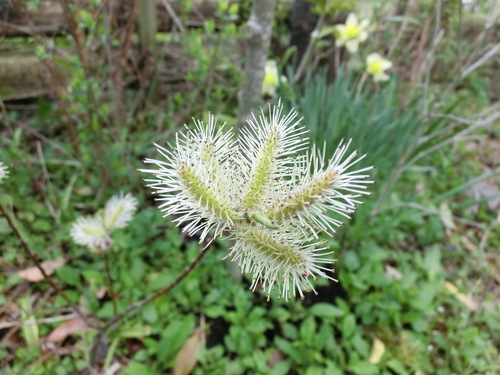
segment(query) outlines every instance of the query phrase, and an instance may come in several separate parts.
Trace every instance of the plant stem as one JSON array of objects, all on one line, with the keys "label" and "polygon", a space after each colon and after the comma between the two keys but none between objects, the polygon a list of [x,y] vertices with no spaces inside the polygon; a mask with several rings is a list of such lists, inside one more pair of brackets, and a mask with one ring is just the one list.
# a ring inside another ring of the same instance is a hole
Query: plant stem
[{"label": "plant stem", "polygon": [[54,281],[47,273],[43,267],[38,259],[37,255],[32,251],[27,242],[20,231],[17,227],[13,220],[0,202],[0,211],[5,217],[9,226],[20,241],[23,249],[28,255],[35,264],[49,284],[56,292],[59,295],[68,302],[71,307],[87,326],[95,328],[95,325],[90,322],[85,315],[80,309],[64,292]]},{"label": "plant stem", "polygon": [[105,257],[105,269],[108,281],[108,285],[110,294],[110,297],[112,302],[114,315],[117,315],[117,304],[115,299],[114,286],[114,281],[112,277],[110,272],[109,261],[109,252],[106,252]]},{"label": "plant stem", "polygon": [[200,261],[209,250],[214,239],[212,238],[207,244],[200,252],[182,272],[169,284],[163,288],[153,293],[147,297],[139,301],[133,303],[126,307],[120,314],[116,315],[110,320],[101,328],[101,332],[104,333],[127,315],[134,311],[139,309],[148,303],[152,301],[162,295],[168,292],[180,283],[193,269]]},{"label": "plant stem", "polygon": [[63,11],[68,23],[70,34],[71,34],[76,45],[76,48],[79,58],[83,65],[84,71],[87,75],[89,70],[88,61],[86,53],[84,46],[84,42],[82,40],[82,36],[81,31],[78,26],[78,21],[77,19],[79,16],[78,2],[74,4],[76,10],[72,12],[70,0],[63,0],[61,4],[62,4]]},{"label": "plant stem", "polygon": [[315,44],[316,40],[311,36],[320,30],[325,20],[325,16],[321,15],[318,20],[315,28],[311,35],[307,48],[302,58],[298,68],[293,78],[293,83],[297,83],[302,77],[306,68],[307,68],[310,59],[313,52],[313,48]]}]

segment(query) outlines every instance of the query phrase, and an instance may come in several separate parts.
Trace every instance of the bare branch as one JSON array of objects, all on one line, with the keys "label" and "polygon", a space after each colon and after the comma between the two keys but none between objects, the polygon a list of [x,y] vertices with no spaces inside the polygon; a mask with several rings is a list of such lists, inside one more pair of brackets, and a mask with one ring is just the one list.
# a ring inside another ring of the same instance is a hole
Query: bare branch
[{"label": "bare branch", "polygon": [[64,292],[54,281],[47,273],[43,267],[38,259],[37,255],[32,251],[24,237],[14,222],[1,203],[0,204],[0,211],[6,219],[9,226],[20,241],[23,249],[34,263],[39,270],[50,285],[56,292],[59,295],[68,302],[71,307],[79,316],[83,320],[87,326],[95,328],[95,325],[91,323],[84,313],[80,309]]}]

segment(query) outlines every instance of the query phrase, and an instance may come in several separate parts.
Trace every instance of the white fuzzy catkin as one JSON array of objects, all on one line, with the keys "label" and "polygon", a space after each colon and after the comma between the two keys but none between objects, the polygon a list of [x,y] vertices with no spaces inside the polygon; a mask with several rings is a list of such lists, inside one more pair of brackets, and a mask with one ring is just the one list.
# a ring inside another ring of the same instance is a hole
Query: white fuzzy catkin
[{"label": "white fuzzy catkin", "polygon": [[8,168],[4,163],[0,161],[0,183],[2,183],[2,181],[8,177],[9,172]]},{"label": "white fuzzy catkin", "polygon": [[131,220],[137,208],[137,199],[130,194],[119,193],[111,198],[106,204],[104,210],[94,215],[81,217],[76,220],[71,227],[70,234],[75,243],[87,247],[93,251],[104,251],[109,249],[113,246],[113,242],[110,236],[115,229],[126,227]]}]

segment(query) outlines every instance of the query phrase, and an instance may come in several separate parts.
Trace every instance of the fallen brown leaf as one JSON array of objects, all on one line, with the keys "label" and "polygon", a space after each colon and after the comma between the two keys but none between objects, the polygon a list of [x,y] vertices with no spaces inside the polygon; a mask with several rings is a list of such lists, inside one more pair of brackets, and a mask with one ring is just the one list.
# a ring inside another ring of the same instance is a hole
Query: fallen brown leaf
[{"label": "fallen brown leaf", "polygon": [[53,343],[58,343],[62,342],[69,336],[75,333],[80,330],[86,329],[86,324],[82,319],[78,317],[79,318],[74,318],[67,321],[63,323],[54,329],[47,337],[47,341]]},{"label": "fallen brown leaf", "polygon": [[202,346],[205,342],[205,335],[204,320],[202,316],[200,325],[186,341],[183,346],[178,353],[176,357],[175,364],[173,370],[173,375],[186,375],[190,374],[196,364],[200,350]]},{"label": "fallen brown leaf", "polygon": [[385,267],[386,275],[389,281],[396,280],[401,280],[403,276],[403,275],[400,271],[395,268],[391,266],[386,264]]},{"label": "fallen brown leaf", "polygon": [[101,287],[95,291],[95,295],[98,299],[102,299],[105,295],[107,291],[107,288],[105,287]]},{"label": "fallen brown leaf", "polygon": [[[32,282],[36,282],[40,281],[44,279],[42,272],[36,267],[31,267],[17,272],[17,275],[26,280]],[[62,267],[67,261],[63,258],[58,259],[45,261],[41,263],[42,267],[48,275],[51,275],[55,269]]]},{"label": "fallen brown leaf", "polygon": [[470,239],[466,236],[462,236],[461,239],[461,241],[462,243],[469,252],[473,252],[477,251],[477,246],[472,243]]}]

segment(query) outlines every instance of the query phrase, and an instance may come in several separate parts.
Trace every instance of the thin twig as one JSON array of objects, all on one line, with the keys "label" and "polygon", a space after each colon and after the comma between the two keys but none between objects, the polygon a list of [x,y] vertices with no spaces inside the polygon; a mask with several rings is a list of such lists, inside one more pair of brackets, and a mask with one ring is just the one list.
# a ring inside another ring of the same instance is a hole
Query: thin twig
[{"label": "thin twig", "polygon": [[42,149],[41,142],[37,140],[36,147],[39,158],[40,165],[42,170],[43,177],[42,181],[44,182],[43,191],[43,197],[45,204],[56,223],[60,226],[60,219],[58,214],[48,196],[46,193],[47,189],[52,193],[52,185],[46,164]]},{"label": "thin twig", "polygon": [[9,134],[12,138],[14,135],[13,128],[12,128],[8,114],[5,106],[3,101],[1,97],[0,98],[0,106],[1,114],[4,119],[4,123],[5,123],[9,132]]},{"label": "thin twig", "polygon": [[69,0],[62,0],[62,5],[65,16],[67,19],[70,33],[75,41],[76,47],[77,52],[80,60],[82,62],[85,73],[88,73],[89,68],[86,54],[84,46],[81,39],[81,33],[79,28],[78,23],[74,16],[78,17],[78,3],[74,4],[77,9],[75,12],[72,12],[71,7]]},{"label": "thin twig", "polygon": [[393,40],[391,45],[388,51],[387,55],[389,59],[391,58],[397,46],[401,40],[407,27],[409,22],[407,18],[404,18],[404,19],[400,27],[396,36]]},{"label": "thin twig", "polygon": [[28,325],[41,324],[39,323],[45,324],[45,323],[49,324],[58,322],[63,321],[67,321],[78,317],[78,314],[73,314],[62,315],[53,317],[38,319],[31,319],[22,321],[18,321],[4,322],[0,323],[0,329],[4,329],[14,327],[19,327]]},{"label": "thin twig", "polygon": [[435,52],[440,41],[444,34],[444,32],[441,28],[441,20],[442,0],[438,0],[437,4],[437,8],[435,16],[435,24],[433,38],[431,46],[427,55],[427,59],[425,69],[424,83],[423,90],[423,116],[426,120],[429,112],[428,94],[429,90],[430,78],[434,62],[434,58]]},{"label": "thin twig", "polygon": [[[70,153],[61,145],[59,143],[48,138],[37,130],[37,129],[24,122],[18,120],[13,124],[20,127],[28,132],[40,140],[48,144],[54,148],[58,150],[65,155],[70,159],[75,157]],[[82,162],[78,162],[78,166],[82,166]]]},{"label": "thin twig", "polygon": [[175,12],[168,0],[161,0],[162,3],[175,24],[181,33],[185,33],[186,30],[181,21]]},{"label": "thin twig", "polygon": [[471,74],[474,70],[478,68],[482,65],[499,51],[500,51],[500,43],[497,43],[496,45],[475,62],[466,68],[461,75],[462,79]]},{"label": "thin twig", "polygon": [[408,166],[415,164],[417,161],[435,151],[451,143],[465,140],[467,135],[476,129],[483,127],[494,121],[498,118],[500,118],[500,113],[498,113],[482,121],[476,123],[459,132],[455,135],[429,148],[422,151],[416,155],[410,160],[405,164]]},{"label": "thin twig", "polygon": [[311,34],[309,42],[303,56],[301,60],[298,68],[293,78],[293,83],[297,83],[301,79],[309,61],[312,54],[316,39],[312,36],[317,34],[320,30],[325,20],[325,16],[321,15],[318,20],[314,30]]},{"label": "thin twig", "polygon": [[[381,212],[388,211],[396,209],[405,208],[413,208],[422,211],[424,214],[441,216],[441,212],[438,210],[429,208],[417,203],[413,202],[402,202],[393,205],[387,206],[380,210],[379,213]],[[472,221],[458,216],[452,215],[453,220],[461,223],[465,225],[479,229],[485,229],[485,224]]]},{"label": "thin twig", "polygon": [[0,210],[6,219],[9,226],[20,241],[23,249],[28,255],[35,264],[49,284],[56,292],[59,295],[68,302],[68,303],[72,308],[79,316],[83,320],[87,326],[91,327],[95,327],[87,318],[83,312],[80,309],[64,292],[53,280],[47,273],[43,267],[38,259],[37,255],[32,251],[24,237],[14,222],[1,203],[0,204]]},{"label": "thin twig", "polygon": [[214,239],[212,238],[208,243],[183,271],[177,276],[175,280],[163,288],[155,292],[149,296],[139,301],[133,303],[128,306],[124,311],[117,315],[116,315],[103,326],[101,330],[101,334],[105,332],[115,325],[119,321],[132,312],[139,309],[148,303],[168,292],[180,283],[192,270],[200,261],[208,251],[213,243]]}]

